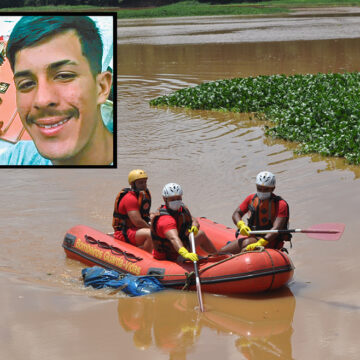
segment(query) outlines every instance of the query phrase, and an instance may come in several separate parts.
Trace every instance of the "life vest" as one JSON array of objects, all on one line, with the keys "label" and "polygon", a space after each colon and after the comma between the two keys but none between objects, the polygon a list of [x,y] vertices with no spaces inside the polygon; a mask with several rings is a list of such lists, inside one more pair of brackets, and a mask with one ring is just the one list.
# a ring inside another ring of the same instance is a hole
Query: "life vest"
[{"label": "life vest", "polygon": [[190,245],[188,236],[187,231],[191,227],[192,223],[192,217],[187,207],[183,206],[178,211],[174,211],[170,209],[166,208],[163,204],[155,215],[152,220],[151,225],[151,233],[153,241],[154,250],[160,253],[165,253],[167,259],[173,259],[178,255],[171,243],[167,238],[163,238],[159,236],[156,230],[158,221],[161,216],[168,215],[172,216],[176,220],[178,234],[185,248],[189,249]]},{"label": "life vest", "polygon": [[[249,208],[250,215],[248,219],[248,225],[251,230],[268,230],[272,228],[276,217],[276,208],[281,200],[285,201],[286,205],[288,209],[288,216],[286,220],[285,228],[288,228],[289,218],[289,207],[286,201],[279,196],[271,194],[270,198],[265,200],[261,201],[255,193],[250,203]],[[278,241],[290,241],[292,236],[289,234],[282,234],[278,236]]]},{"label": "life vest", "polygon": [[[140,191],[129,188],[123,188],[117,196],[115,202],[113,216],[113,220],[112,225],[115,231],[121,231],[124,233],[126,233],[127,228],[131,227],[132,223],[127,214],[119,214],[119,206],[121,201],[127,193],[132,192],[136,195],[137,199],[138,199],[139,209],[141,216],[146,222],[150,222],[150,218],[151,196],[150,192],[147,188],[145,191]],[[128,241],[126,235],[125,239]]]}]

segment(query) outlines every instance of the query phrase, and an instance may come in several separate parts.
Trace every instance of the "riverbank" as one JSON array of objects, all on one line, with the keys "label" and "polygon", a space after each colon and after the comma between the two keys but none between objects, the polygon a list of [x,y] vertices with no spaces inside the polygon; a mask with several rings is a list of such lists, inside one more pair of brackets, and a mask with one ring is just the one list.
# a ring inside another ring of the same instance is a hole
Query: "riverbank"
[{"label": "riverbank", "polygon": [[269,1],[258,3],[249,3],[218,5],[212,5],[191,0],[192,1],[185,1],[165,6],[155,8],[139,9],[123,9],[117,12],[119,18],[145,18],[164,17],[199,16],[229,15],[238,16],[249,16],[283,14],[288,14],[299,8],[305,8],[314,9],[320,7],[329,7],[360,6],[360,0],[328,1],[317,0],[313,1],[309,0],[291,1],[285,0]]},{"label": "riverbank", "polygon": [[355,6],[360,6],[360,0],[298,0],[294,1],[284,0],[277,0],[258,3],[234,3],[223,5],[212,5],[205,3],[200,3],[195,0],[188,0],[164,6],[133,9],[128,9],[116,7],[101,7],[85,5],[67,6],[63,5],[55,6],[21,7],[0,9],[0,11],[7,12],[45,12],[49,11],[70,12],[101,12],[116,11],[119,19],[134,18],[182,17],[185,16],[213,16],[218,15],[249,16],[283,14],[289,14],[306,9],[317,12],[322,9],[326,12],[334,12],[334,8],[341,8],[340,12]]}]

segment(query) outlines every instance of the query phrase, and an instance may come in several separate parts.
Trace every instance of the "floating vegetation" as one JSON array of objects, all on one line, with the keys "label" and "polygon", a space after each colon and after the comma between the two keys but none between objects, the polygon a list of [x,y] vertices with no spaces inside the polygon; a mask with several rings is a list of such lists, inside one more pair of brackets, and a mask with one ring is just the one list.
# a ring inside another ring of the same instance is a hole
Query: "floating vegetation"
[{"label": "floating vegetation", "polygon": [[258,117],[271,121],[274,126],[265,126],[265,133],[270,136],[300,143],[297,153],[319,153],[326,156],[345,157],[349,163],[360,164],[360,72],[337,74],[296,75],[288,76],[282,75],[262,76],[232,79],[205,83],[195,87],[182,89],[171,94],[151,100],[150,104],[154,106],[172,106],[196,109],[257,113]]}]

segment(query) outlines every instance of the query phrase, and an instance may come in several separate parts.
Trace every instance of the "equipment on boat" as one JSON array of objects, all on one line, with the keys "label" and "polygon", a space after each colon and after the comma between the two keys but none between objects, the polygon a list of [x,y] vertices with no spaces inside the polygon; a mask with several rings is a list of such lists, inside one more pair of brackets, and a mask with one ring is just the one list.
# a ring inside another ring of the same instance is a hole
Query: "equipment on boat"
[{"label": "equipment on boat", "polygon": [[[67,231],[63,243],[64,250],[67,256],[91,266],[96,265],[123,273],[128,273],[138,276],[154,276],[166,287],[180,289],[184,288],[195,290],[196,286],[193,262],[185,261],[174,262],[165,260],[157,260],[149,253],[130,244],[117,240],[106,234],[87,226],[77,225]],[[294,267],[289,257],[282,251],[271,249],[263,249],[256,251],[248,252],[234,255],[230,254],[224,254],[204,257],[197,262],[202,291],[211,293],[226,294],[253,293],[276,289],[286,284],[292,279]],[[200,225],[218,250],[227,243],[235,238],[235,230],[214,222],[205,218],[198,218]],[[200,256],[206,254],[198,247],[197,252]]]},{"label": "equipment on boat", "polygon": [[97,266],[82,269],[82,275],[85,286],[91,286],[97,289],[108,287],[121,290],[127,294],[133,296],[137,296],[146,295],[163,290],[164,286],[155,277],[147,276],[140,276],[140,277],[129,274],[124,275],[119,273],[114,270],[107,270]]}]

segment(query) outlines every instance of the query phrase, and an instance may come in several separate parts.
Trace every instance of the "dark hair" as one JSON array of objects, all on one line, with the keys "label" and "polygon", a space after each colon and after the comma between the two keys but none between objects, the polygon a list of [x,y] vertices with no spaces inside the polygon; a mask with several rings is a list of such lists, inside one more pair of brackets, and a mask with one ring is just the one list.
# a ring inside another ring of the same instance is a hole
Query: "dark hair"
[{"label": "dark hair", "polygon": [[24,48],[33,46],[37,43],[48,37],[62,33],[69,30],[75,30],[79,38],[83,54],[88,60],[92,74],[95,76],[102,71],[102,60],[103,46],[99,31],[93,20],[86,16],[30,16],[26,15],[19,20],[12,31],[7,46],[7,54],[12,70],[14,70],[15,60],[16,53]]}]

